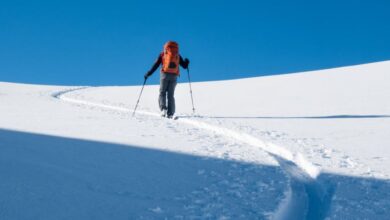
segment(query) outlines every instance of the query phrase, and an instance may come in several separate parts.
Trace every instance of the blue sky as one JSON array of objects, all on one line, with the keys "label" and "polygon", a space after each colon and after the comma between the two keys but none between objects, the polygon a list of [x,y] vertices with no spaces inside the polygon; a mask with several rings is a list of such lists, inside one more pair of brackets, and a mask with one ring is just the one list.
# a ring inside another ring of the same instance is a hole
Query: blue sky
[{"label": "blue sky", "polygon": [[[0,81],[46,84],[75,85],[133,85],[142,83],[144,74],[151,66],[166,40],[175,40],[179,42],[182,56],[191,59],[191,80],[198,81],[228,79],[295,72],[387,60],[390,59],[390,1],[329,0],[325,1],[209,1],[198,0],[194,1],[121,1],[45,0],[35,1],[1,0],[0,5]],[[158,84],[158,72],[155,72],[149,83]],[[186,81],[186,74],[182,71],[183,77],[179,80]]]}]

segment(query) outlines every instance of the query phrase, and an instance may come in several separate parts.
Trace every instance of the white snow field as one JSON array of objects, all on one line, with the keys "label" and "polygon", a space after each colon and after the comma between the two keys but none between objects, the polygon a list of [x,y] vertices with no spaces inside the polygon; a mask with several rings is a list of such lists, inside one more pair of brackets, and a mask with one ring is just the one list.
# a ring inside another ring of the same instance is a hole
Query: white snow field
[{"label": "white snow field", "polygon": [[[157,104],[158,86],[145,86],[136,115],[132,115],[141,87],[76,87],[29,85],[0,82],[0,219],[376,219],[390,219],[390,61],[369,64],[293,74],[235,80],[192,83],[196,113],[193,117],[189,87],[184,73],[176,90],[177,121],[159,117]],[[192,77],[196,78],[195,70]]]}]

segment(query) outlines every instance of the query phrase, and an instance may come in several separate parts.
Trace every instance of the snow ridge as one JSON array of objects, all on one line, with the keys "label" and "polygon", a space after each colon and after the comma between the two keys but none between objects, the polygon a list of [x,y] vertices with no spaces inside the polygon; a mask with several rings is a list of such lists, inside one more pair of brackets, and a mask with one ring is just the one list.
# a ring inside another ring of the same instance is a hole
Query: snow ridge
[{"label": "snow ridge", "polygon": [[[270,142],[266,142],[248,134],[230,129],[214,125],[191,118],[183,118],[178,119],[177,123],[184,123],[203,130],[214,133],[263,150],[273,157],[279,164],[286,173],[290,179],[290,188],[286,195],[284,200],[280,203],[279,208],[275,212],[272,219],[324,219],[328,208],[329,208],[334,188],[328,184],[322,183],[318,180],[321,170],[303,157],[305,156],[298,152],[292,152],[282,147]],[[100,103],[80,100],[66,96],[66,94],[79,90],[90,88],[91,87],[78,87],[51,94],[55,98],[66,102],[83,105],[128,113],[132,113],[132,109]],[[138,114],[160,117],[158,113],[140,110],[136,110]]]}]

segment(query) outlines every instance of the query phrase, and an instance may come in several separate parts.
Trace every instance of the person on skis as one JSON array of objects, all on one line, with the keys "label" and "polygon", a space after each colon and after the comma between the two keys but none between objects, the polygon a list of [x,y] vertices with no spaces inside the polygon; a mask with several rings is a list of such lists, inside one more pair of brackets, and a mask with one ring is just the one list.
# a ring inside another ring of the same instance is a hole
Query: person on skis
[{"label": "person on skis", "polygon": [[154,73],[157,68],[161,65],[160,78],[160,82],[159,97],[158,101],[161,114],[164,117],[172,118],[175,112],[175,101],[174,96],[175,88],[177,84],[177,78],[180,74],[179,65],[185,69],[187,69],[190,63],[187,58],[184,59],[180,56],[178,43],[172,41],[168,41],[163,48],[163,52],[160,53],[157,59],[152,67],[144,76],[145,80]]}]

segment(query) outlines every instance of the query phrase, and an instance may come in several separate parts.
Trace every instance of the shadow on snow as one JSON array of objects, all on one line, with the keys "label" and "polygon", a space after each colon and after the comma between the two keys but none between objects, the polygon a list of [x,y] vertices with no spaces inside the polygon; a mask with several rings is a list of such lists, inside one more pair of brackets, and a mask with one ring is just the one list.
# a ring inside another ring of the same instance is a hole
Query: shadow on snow
[{"label": "shadow on snow", "polygon": [[[292,188],[298,188],[302,191],[306,191],[305,195],[294,195],[308,197],[307,209],[306,218],[315,219],[322,219],[326,216],[339,219],[386,219],[390,209],[390,182],[386,180],[345,176],[326,173],[321,174],[318,180],[320,184],[295,185],[294,177],[287,179],[279,167],[203,157],[138,147],[20,132],[0,129],[0,219],[97,219],[188,218],[214,219],[224,217],[251,219],[265,219],[276,209],[286,190],[286,183],[290,181]],[[322,202],[321,188],[334,192],[334,196]],[[285,162],[279,161],[282,167]]]},{"label": "shadow on snow", "polygon": [[[383,118],[390,118],[390,115],[329,115],[327,116],[199,116],[202,118],[207,118],[226,119],[362,119]],[[179,116],[183,118],[188,117],[194,117],[192,116]]]},{"label": "shadow on snow", "polygon": [[0,129],[0,219],[138,219],[183,218],[214,219],[226,217],[251,219],[256,218],[263,218],[276,209],[286,189],[286,177],[278,167],[237,162],[138,147],[28,133]]}]

